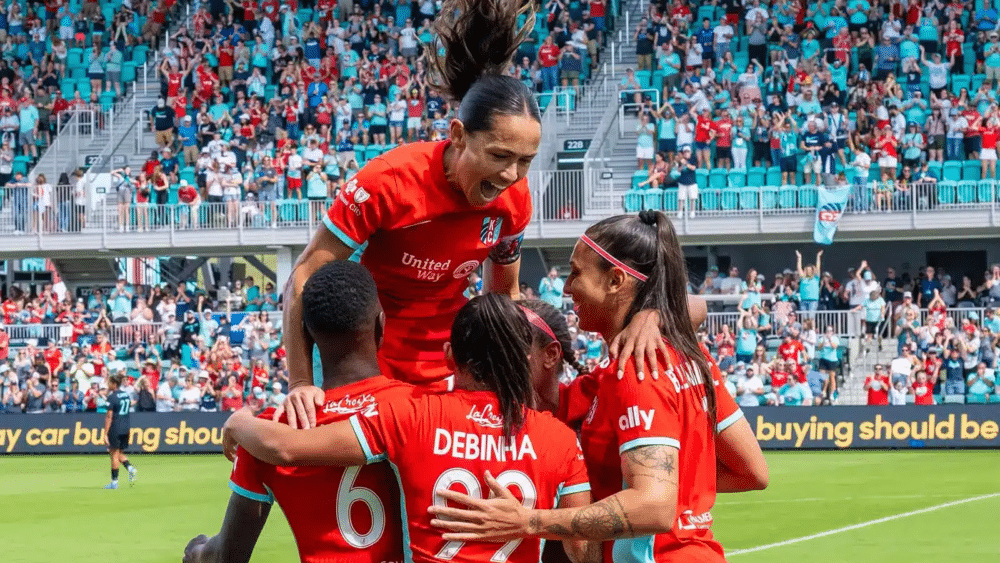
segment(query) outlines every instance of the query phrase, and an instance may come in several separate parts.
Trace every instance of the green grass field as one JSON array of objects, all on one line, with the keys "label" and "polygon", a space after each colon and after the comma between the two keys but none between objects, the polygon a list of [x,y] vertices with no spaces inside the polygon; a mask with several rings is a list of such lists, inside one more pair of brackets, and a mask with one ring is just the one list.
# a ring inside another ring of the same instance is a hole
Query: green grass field
[{"label": "green grass field", "polygon": [[[1000,458],[995,451],[911,451],[907,452],[818,452],[768,453],[772,484],[765,492],[721,496],[714,511],[715,530],[734,563],[770,562],[1000,563],[1000,543],[997,539],[1000,494],[896,519],[892,516],[1000,492]],[[111,561],[177,563],[188,540],[199,533],[212,534],[218,529],[229,494],[227,483],[229,464],[222,456],[137,456],[132,457],[141,474],[136,486],[108,492],[100,488],[108,481],[108,458],[93,456],[1,457],[0,466],[0,543],[5,562],[47,562],[106,563]],[[255,562],[290,563],[297,561],[291,534],[280,512],[275,510],[253,556]],[[761,546],[800,538],[887,517],[885,522],[757,551],[745,551]]]}]

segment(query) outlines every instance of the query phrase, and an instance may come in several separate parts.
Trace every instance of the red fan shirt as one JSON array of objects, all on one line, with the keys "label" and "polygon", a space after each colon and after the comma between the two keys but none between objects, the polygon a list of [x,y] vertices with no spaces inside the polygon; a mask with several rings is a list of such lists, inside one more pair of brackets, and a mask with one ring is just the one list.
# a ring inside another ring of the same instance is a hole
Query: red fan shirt
[{"label": "red fan shirt", "polygon": [[[403,561],[402,526],[398,483],[388,463],[378,463],[361,467],[278,467],[257,460],[240,448],[237,452],[233,467],[230,486],[235,493],[253,500],[270,503],[277,500],[290,524],[303,563],[327,563],[333,561],[351,563],[374,563]],[[327,403],[317,414],[317,424],[324,425],[354,417],[364,420],[378,416],[386,401],[404,401],[413,395],[411,386],[378,376],[325,392]],[[274,409],[267,409],[260,417],[269,419]]]},{"label": "red fan shirt", "polygon": [[868,389],[868,405],[889,405],[889,390],[891,386],[889,375],[883,374],[881,375],[871,375],[866,378],[865,387],[872,383],[872,387]]},{"label": "red fan shirt", "polygon": [[444,503],[434,495],[438,488],[447,488],[483,499],[491,493],[482,476],[488,470],[529,508],[548,509],[556,507],[560,496],[588,491],[590,487],[581,451],[574,432],[548,414],[530,410],[526,411],[524,427],[512,437],[504,437],[498,404],[493,393],[456,391],[440,395],[431,395],[379,404],[377,417],[354,416],[351,420],[358,438],[370,461],[390,460],[399,477],[408,520],[405,524],[414,562],[480,563],[486,561],[514,563],[538,563],[541,553],[541,541],[529,539],[500,543],[445,542],[441,538],[441,530],[431,526],[427,507],[432,503]]},{"label": "red fan shirt", "polygon": [[485,208],[471,208],[463,194],[453,189],[444,174],[443,157],[448,141],[406,144],[368,162],[342,189],[324,219],[327,228],[360,257],[360,262],[370,270],[379,288],[380,299],[388,318],[384,343],[379,355],[383,374],[417,384],[437,383],[450,375],[442,350],[456,312],[466,301],[467,277],[488,258],[494,263],[509,264],[519,260],[522,237],[533,211],[526,179],[513,184]]}]

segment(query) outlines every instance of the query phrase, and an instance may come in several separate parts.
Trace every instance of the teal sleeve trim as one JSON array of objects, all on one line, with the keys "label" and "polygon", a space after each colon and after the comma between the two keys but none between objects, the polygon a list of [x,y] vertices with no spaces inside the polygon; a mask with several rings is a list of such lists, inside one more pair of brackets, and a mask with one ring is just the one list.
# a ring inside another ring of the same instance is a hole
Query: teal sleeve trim
[{"label": "teal sleeve trim", "polygon": [[365,455],[367,464],[375,463],[386,459],[386,455],[374,455],[370,447],[363,431],[357,418],[357,415],[353,415],[349,420],[356,437]]},{"label": "teal sleeve trim", "polygon": [[738,410],[722,421],[718,423],[717,427],[717,431],[721,432],[735,423],[739,420],[745,416],[741,409],[736,409]]},{"label": "teal sleeve trim", "polygon": [[274,504],[274,497],[270,494],[263,494],[250,491],[242,487],[231,481],[230,481],[229,486],[232,491],[237,494],[248,499],[269,504]]},{"label": "teal sleeve trim", "polygon": [[328,215],[323,215],[323,224],[343,243],[354,251],[358,251],[364,244],[356,241],[355,241],[340,228],[334,224]]},{"label": "teal sleeve trim", "polygon": [[679,450],[681,446],[679,441],[673,438],[665,437],[648,437],[646,438],[640,438],[629,441],[623,444],[619,448],[619,454],[623,454],[625,452],[639,447],[652,446],[668,446],[673,447]]},{"label": "teal sleeve trim", "polygon": [[570,486],[561,488],[560,492],[560,496],[564,496],[578,493],[590,491],[591,487],[589,483],[582,483]]}]

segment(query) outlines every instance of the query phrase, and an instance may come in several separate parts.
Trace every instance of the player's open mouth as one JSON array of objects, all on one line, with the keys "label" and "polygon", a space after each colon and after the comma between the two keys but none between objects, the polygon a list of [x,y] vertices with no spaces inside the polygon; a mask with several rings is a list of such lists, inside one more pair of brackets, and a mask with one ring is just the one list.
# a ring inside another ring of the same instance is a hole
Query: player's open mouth
[{"label": "player's open mouth", "polygon": [[480,191],[483,198],[488,201],[491,201],[500,195],[504,188],[497,186],[489,181],[483,180],[480,186]]}]

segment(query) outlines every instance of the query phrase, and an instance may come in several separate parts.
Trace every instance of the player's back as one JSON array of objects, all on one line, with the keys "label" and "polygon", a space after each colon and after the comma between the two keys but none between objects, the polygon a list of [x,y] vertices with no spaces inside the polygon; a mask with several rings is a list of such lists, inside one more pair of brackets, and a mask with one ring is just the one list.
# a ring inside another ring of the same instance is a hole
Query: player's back
[{"label": "player's back", "polygon": [[445,502],[434,494],[438,489],[451,489],[478,498],[486,498],[491,493],[483,478],[487,470],[528,507],[542,509],[555,508],[559,496],[590,490],[586,471],[575,433],[549,415],[528,410],[523,429],[511,437],[504,437],[496,396],[488,392],[455,391],[444,395],[427,395],[407,401],[397,402],[380,409],[379,417],[351,419],[370,459],[387,457],[399,476],[407,515],[406,528],[413,562],[447,560],[456,562],[537,563],[540,558],[540,542],[536,540],[513,541],[504,544],[444,542],[439,529],[431,527],[427,507],[432,503]]},{"label": "player's back", "polygon": [[[267,502],[277,500],[291,527],[302,561],[310,563],[378,563],[402,561],[403,546],[399,488],[395,476],[386,462],[359,467],[279,467],[261,462],[240,449],[234,464],[231,486],[234,492],[252,499]],[[410,385],[379,376],[327,391],[325,406],[317,410],[317,425],[323,425],[345,420],[354,415],[364,418],[376,416],[384,401],[409,399],[415,391]],[[260,416],[269,419],[272,413],[270,408]]]},{"label": "player's back", "polygon": [[132,402],[128,393],[120,389],[117,389],[108,395],[108,410],[112,415],[111,425],[109,430],[109,434],[118,435],[129,433],[131,427],[130,422],[130,417],[132,409]]}]

